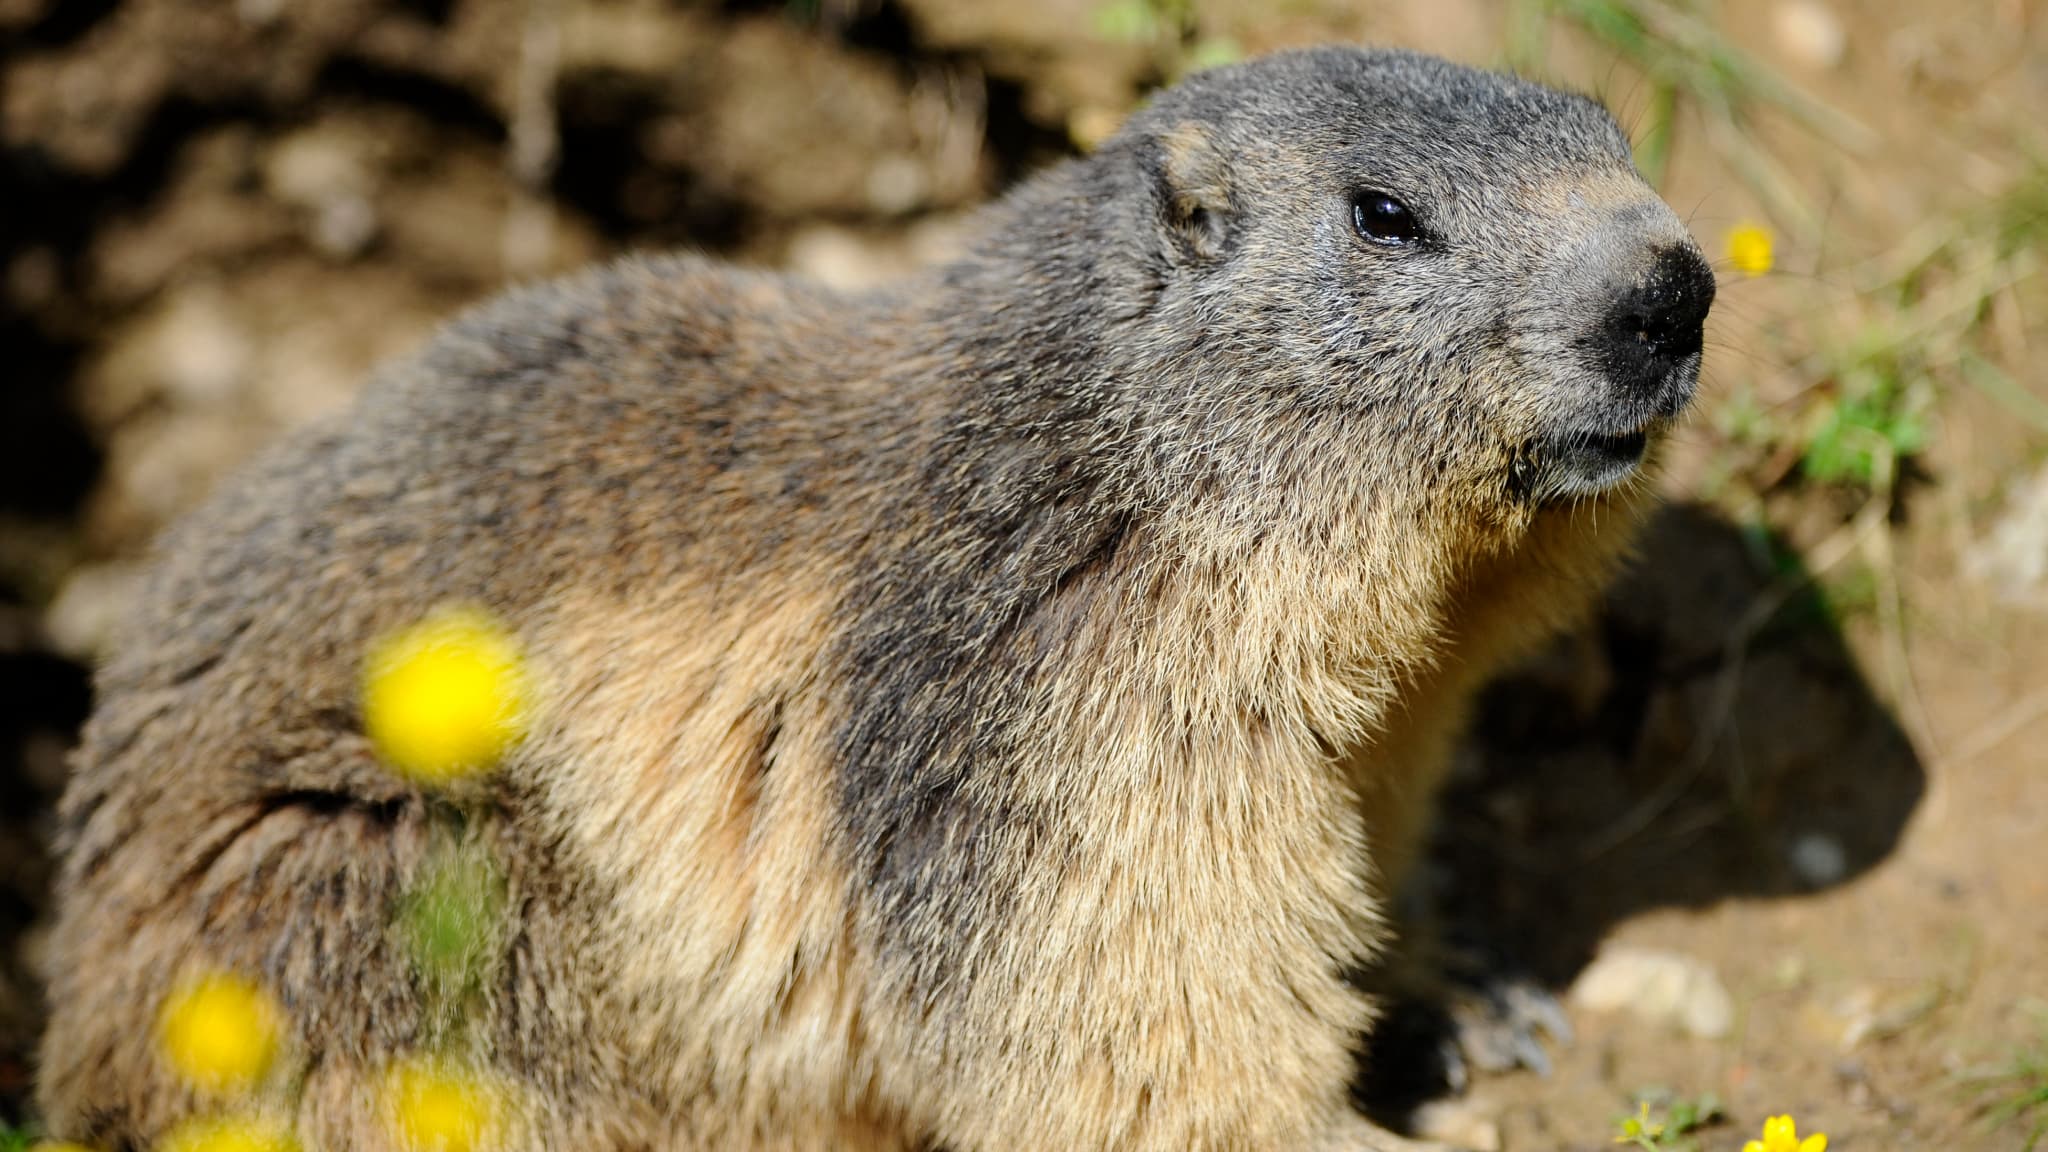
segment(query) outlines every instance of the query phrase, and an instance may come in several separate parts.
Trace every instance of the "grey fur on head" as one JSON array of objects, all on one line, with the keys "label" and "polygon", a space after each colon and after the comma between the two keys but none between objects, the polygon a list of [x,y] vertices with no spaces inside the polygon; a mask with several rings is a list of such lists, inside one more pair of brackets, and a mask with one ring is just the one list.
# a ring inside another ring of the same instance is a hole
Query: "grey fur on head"
[{"label": "grey fur on head", "polygon": [[[1087,376],[1129,394],[1148,420],[1127,442],[1172,467],[1150,477],[1170,488],[1193,481],[1188,468],[1239,476],[1273,469],[1272,446],[1343,455],[1413,475],[1487,472],[1538,497],[1573,496],[1588,487],[1554,475],[1516,479],[1516,467],[1552,438],[1627,435],[1672,417],[1689,393],[1698,358],[1673,373],[1673,388],[1651,396],[1609,386],[1596,340],[1617,292],[1655,277],[1659,253],[1681,252],[1691,289],[1711,300],[1712,278],[1677,218],[1636,179],[1627,140],[1605,108],[1582,96],[1408,52],[1318,48],[1199,73],[1156,99],[1096,155],[1019,194],[978,260],[955,273],[966,282],[982,266],[1013,280],[1020,265],[1047,289],[1018,353],[1064,348],[1076,333],[1101,341],[1109,354],[1089,362]],[[1370,190],[1396,195],[1424,227],[1423,242],[1398,251],[1361,244],[1350,219],[1352,196]],[[1152,373],[1169,364],[1185,387],[1166,396],[1108,379]],[[1309,436],[1238,436],[1238,419],[1296,421]]]}]

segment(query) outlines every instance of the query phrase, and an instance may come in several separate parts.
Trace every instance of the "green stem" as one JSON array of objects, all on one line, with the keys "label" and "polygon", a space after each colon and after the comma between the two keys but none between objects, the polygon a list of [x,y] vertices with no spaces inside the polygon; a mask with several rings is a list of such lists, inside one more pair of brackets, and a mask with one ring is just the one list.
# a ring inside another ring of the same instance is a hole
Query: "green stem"
[{"label": "green stem", "polygon": [[1645,126],[1642,138],[1635,150],[1637,166],[1651,186],[1661,188],[1667,174],[1677,111],[1677,87],[1669,81],[1660,80],[1653,82],[1645,117]]}]

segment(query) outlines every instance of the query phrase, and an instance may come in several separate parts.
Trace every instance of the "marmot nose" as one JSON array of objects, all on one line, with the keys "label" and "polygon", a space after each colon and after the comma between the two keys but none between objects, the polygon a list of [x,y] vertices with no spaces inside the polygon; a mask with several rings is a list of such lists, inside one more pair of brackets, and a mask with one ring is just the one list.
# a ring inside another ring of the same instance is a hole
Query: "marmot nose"
[{"label": "marmot nose", "polygon": [[1704,322],[1716,292],[1712,270],[1694,246],[1686,244],[1663,248],[1643,275],[1619,291],[1610,309],[1602,338],[1604,367],[1613,385],[1631,395],[1651,400],[1666,415],[1674,414],[1690,397],[1695,373],[1675,371],[1701,352]]}]

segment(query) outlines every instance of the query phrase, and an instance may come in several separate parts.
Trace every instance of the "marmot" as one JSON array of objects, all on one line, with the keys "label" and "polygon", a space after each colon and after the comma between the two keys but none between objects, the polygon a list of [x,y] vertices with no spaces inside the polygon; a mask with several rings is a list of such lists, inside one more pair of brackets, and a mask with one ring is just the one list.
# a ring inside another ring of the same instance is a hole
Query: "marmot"
[{"label": "marmot", "polygon": [[1381,910],[1409,857],[1468,700],[1486,673],[1584,611],[1628,544],[1656,444],[1694,392],[1713,275],[1684,226],[1635,172],[1627,137],[1595,100],[1405,52],[1321,48],[1203,72],[1160,95],[1102,148],[1029,180],[986,211],[967,255],[902,286],[861,296],[691,258],[640,259],[485,304],[373,382],[350,413],[276,450],[171,534],[99,684],[61,819],[62,871],[39,1099],[53,1133],[111,1148],[146,1145],[194,1103],[151,1052],[152,1023],[177,973],[200,961],[261,980],[286,1011],[299,1135],[313,1149],[389,1147],[367,1085],[426,1034],[419,977],[392,938],[393,910],[453,806],[381,767],[363,733],[356,676],[367,644],[451,601],[479,605],[509,624],[549,687],[527,739],[461,812],[503,871],[509,904],[477,1028],[492,1067],[534,1101],[521,1142],[559,1149],[1356,1149],[1404,1147],[1347,1102],[1370,1002],[1347,977],[1389,936]]}]

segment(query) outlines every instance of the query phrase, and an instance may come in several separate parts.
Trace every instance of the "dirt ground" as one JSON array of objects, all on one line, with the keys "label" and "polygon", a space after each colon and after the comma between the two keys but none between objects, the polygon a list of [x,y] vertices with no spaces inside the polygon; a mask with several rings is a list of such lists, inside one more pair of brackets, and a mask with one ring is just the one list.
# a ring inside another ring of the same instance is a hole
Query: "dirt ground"
[{"label": "dirt ground", "polygon": [[[1550,1071],[1481,1074],[1446,1113],[1472,1140],[1517,1149],[1603,1148],[1636,1102],[1717,1101],[1696,1147],[1731,1150],[1786,1111],[1842,1149],[2025,1149],[2047,1114],[2048,1012],[2048,377],[2036,360],[2047,339],[2048,7],[2037,0],[1526,0],[1215,0],[802,0],[688,4],[642,0],[0,0],[0,963],[0,1125],[27,1125],[50,813],[89,694],[87,669],[151,535],[257,445],[347,400],[367,369],[497,287],[634,248],[685,246],[855,284],[895,276],[957,248],[979,200],[1098,139],[1153,86],[1205,61],[1332,39],[1404,44],[1484,65],[1510,60],[1607,98],[1712,254],[1747,220],[1775,238],[1774,269],[1755,278],[1723,259],[1700,415],[1683,431],[1664,482],[1673,502],[1596,622],[1490,692],[1454,778],[1429,876],[1450,939],[1565,996],[1575,1040],[1549,1046]],[[1649,987],[1595,1008],[1584,977],[1628,957],[1684,967],[1693,1014],[1676,1020]],[[1700,27],[1722,36],[1757,70],[1666,71],[1674,43],[1698,56]],[[1403,1068],[1419,1038],[1389,1037],[1379,1063]]]}]

